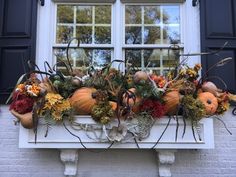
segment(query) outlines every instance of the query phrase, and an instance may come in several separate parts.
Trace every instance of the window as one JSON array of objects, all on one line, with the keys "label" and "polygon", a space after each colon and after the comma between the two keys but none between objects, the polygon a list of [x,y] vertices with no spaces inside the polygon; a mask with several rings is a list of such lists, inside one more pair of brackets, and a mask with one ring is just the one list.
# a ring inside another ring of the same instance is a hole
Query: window
[{"label": "window", "polygon": [[180,5],[157,5],[125,5],[125,33],[124,37],[125,45],[125,59],[130,61],[134,67],[141,69],[148,69],[155,72],[159,74],[163,74],[176,62],[173,56],[168,55],[168,47],[172,44],[180,44]]},{"label": "window", "polygon": [[70,51],[70,56],[71,62],[74,67],[87,66],[92,63],[96,67],[100,67],[107,63],[111,61],[112,55],[111,42],[112,44],[112,33],[111,35],[112,28],[111,24],[112,10],[112,5],[90,5],[68,4],[57,4],[56,23],[56,35],[54,49],[54,53],[56,56],[56,61],[66,61],[66,48],[67,44],[71,39],[75,38],[79,38],[80,46],[85,46],[82,48],[72,48]]},{"label": "window", "polygon": [[[119,0],[99,3],[96,0],[93,4],[92,0],[87,3],[74,1],[59,0],[61,1],[52,1],[46,2],[45,7],[40,7],[38,18],[38,46],[40,46],[37,51],[37,63],[43,67],[42,60],[46,58],[51,65],[57,62],[66,60],[66,49],[68,41],[73,37],[80,37],[80,48],[77,48],[77,41],[73,39],[69,52],[70,60],[74,67],[88,66],[90,64],[96,67],[100,67],[109,62],[115,59],[121,59],[127,63],[132,63],[136,69],[145,69],[160,74],[165,74],[167,70],[177,62],[172,51],[168,49],[171,44],[176,43],[180,46],[184,53],[195,52],[200,51],[199,32],[199,13],[198,9],[193,7],[189,1],[179,3],[172,1],[172,3],[148,3],[148,0],[143,3],[132,3]],[[200,57],[195,57],[189,61],[190,65],[200,61]],[[63,65],[58,64],[58,69],[64,69]],[[52,28],[45,29],[45,24]]]}]

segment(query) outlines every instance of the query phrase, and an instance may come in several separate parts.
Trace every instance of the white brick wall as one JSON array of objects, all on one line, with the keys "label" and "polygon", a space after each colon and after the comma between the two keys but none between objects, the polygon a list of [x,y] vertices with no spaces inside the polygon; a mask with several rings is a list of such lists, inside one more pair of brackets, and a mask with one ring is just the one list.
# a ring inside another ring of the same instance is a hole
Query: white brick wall
[{"label": "white brick wall", "polygon": [[[18,149],[18,131],[19,127],[13,125],[13,118],[7,111],[6,107],[0,107],[1,110],[0,115],[0,177],[63,177],[64,166],[59,159],[59,150],[50,150]],[[215,149],[211,150],[179,150],[176,154],[176,162],[172,167],[172,173],[173,177],[236,177],[236,117],[232,116],[230,111],[223,118],[233,135],[228,134],[221,123],[215,120]],[[101,153],[93,153],[83,150],[79,153],[78,176],[81,177],[158,177],[156,154],[153,150],[111,150]]]}]

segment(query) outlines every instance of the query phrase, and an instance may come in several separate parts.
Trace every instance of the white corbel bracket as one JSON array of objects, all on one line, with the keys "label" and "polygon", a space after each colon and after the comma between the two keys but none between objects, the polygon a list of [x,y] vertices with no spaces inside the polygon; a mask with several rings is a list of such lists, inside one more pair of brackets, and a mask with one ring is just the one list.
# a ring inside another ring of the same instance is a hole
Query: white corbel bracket
[{"label": "white corbel bracket", "polygon": [[60,156],[61,160],[64,164],[65,166],[64,175],[67,177],[75,177],[77,174],[78,157],[78,150],[74,149],[61,149],[60,152]]},{"label": "white corbel bracket", "polygon": [[158,161],[159,175],[161,177],[171,177],[171,172],[170,168],[171,166],[175,161],[175,154],[173,154],[177,151],[175,150],[156,150],[157,152]]}]

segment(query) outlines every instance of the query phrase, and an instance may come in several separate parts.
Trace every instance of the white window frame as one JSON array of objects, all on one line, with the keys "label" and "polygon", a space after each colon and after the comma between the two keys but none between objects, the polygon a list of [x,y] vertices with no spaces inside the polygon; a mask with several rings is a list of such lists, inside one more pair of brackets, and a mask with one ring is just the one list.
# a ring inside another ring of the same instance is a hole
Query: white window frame
[{"label": "white window frame", "polygon": [[[38,6],[37,28],[36,53],[36,63],[40,69],[44,70],[44,61],[47,61],[52,66],[54,62],[53,58],[53,46],[57,46],[54,43],[55,39],[56,15],[56,5],[53,0],[45,1],[45,6]],[[181,43],[183,43],[184,49],[184,53],[200,52],[200,15],[198,7],[193,7],[191,1],[187,1],[180,5],[180,9],[181,27],[180,31],[181,35]],[[111,29],[112,33],[112,38],[111,45],[109,44],[108,48],[113,48],[113,52],[112,59],[124,59],[124,49],[127,46],[122,42],[126,42],[123,40],[124,32],[124,4],[119,0],[117,0],[112,6],[112,25]],[[197,63],[201,63],[200,55],[199,56],[191,57],[188,61],[188,65],[192,66]],[[96,5],[96,0],[95,3],[87,3],[85,4]],[[80,46],[82,47],[86,47],[86,43]],[[148,46],[145,46],[145,48],[152,47],[152,45]],[[137,4],[143,4],[141,3],[134,3]],[[119,20],[113,20],[115,19],[121,19]],[[103,3],[106,4],[111,4],[109,3]],[[144,5],[149,4],[148,2]]]}]

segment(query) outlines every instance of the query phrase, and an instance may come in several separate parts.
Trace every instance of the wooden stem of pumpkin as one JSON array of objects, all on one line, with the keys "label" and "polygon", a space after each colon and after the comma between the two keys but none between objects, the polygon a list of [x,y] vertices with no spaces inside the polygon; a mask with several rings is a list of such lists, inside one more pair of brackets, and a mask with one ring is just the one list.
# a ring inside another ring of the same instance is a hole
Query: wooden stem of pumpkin
[{"label": "wooden stem of pumpkin", "polygon": [[151,149],[154,149],[156,146],[160,141],[167,129],[170,124],[170,122],[172,118],[173,117],[169,116],[169,119],[166,126],[161,135],[154,145],[153,145]]}]

